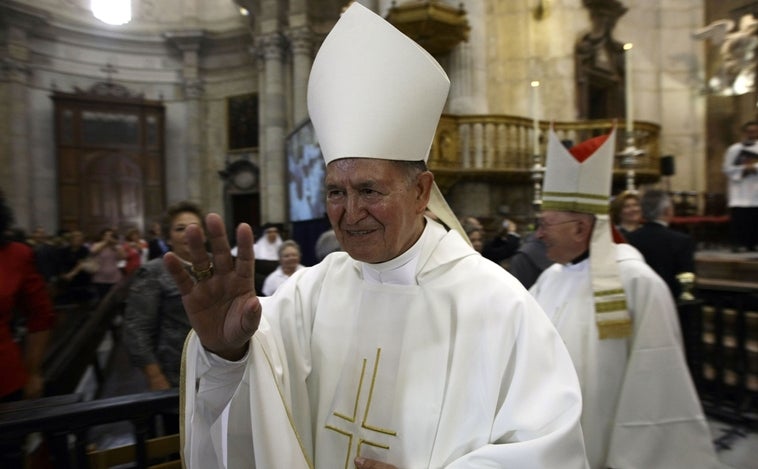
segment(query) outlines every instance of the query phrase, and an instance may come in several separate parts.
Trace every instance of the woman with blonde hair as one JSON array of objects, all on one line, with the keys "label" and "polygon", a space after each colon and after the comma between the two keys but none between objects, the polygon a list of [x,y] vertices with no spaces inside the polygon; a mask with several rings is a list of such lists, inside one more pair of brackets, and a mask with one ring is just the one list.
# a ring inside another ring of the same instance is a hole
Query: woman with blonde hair
[{"label": "woman with blonde hair", "polygon": [[639,228],[642,224],[642,216],[639,192],[631,190],[626,190],[615,197],[612,201],[610,207],[610,215],[612,223],[625,238],[630,233]]}]

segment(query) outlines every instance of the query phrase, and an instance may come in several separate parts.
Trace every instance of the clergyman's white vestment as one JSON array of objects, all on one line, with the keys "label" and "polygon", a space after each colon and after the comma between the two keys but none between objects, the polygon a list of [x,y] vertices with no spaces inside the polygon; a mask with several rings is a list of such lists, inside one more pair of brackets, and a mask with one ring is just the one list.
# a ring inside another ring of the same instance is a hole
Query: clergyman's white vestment
[{"label": "clergyman's white vestment", "polygon": [[480,256],[455,232],[447,232],[438,224],[429,220],[423,235],[413,248],[398,258],[381,265],[366,265],[341,252],[330,254],[322,263],[294,274],[272,297],[262,298],[264,316],[245,360],[231,364],[204,352],[193,333],[187,340],[183,402],[184,457],[190,468],[218,467],[223,439],[218,416],[231,397],[227,443],[229,467],[351,469],[356,455],[387,462],[401,469],[440,468],[572,468],[587,467],[580,424],[581,405],[579,385],[568,354],[554,327],[520,283],[498,266]]},{"label": "clergyman's white vestment", "polygon": [[676,309],[667,286],[644,261],[637,250],[626,244],[615,245],[617,262],[634,326],[632,338],[600,340],[598,336],[588,258],[576,264],[561,265],[556,263],[544,271],[530,290],[557,328],[570,352],[582,387],[583,405],[582,425],[589,462],[592,468],[706,468],[719,467],[705,418],[685,360]]}]

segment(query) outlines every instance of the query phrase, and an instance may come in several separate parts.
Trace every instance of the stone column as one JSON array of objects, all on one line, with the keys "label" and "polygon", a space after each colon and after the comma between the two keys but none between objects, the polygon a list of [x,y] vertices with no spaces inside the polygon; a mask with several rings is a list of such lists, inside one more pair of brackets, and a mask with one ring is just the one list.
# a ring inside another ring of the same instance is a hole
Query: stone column
[{"label": "stone column", "polygon": [[448,71],[451,81],[451,87],[446,111],[455,114],[485,114],[490,112],[487,97],[487,77],[486,73],[487,61],[487,40],[485,36],[487,15],[482,0],[466,1],[467,18],[471,28],[468,41],[459,43],[451,52]]},{"label": "stone column", "polygon": [[262,53],[264,65],[263,80],[264,84],[260,101],[263,108],[264,119],[261,123],[264,137],[260,152],[262,221],[276,223],[287,220],[286,205],[287,200],[285,143],[286,133],[286,105],[284,85],[283,66],[285,51],[285,39],[280,33],[270,33],[256,38],[257,49]]},{"label": "stone column", "polygon": [[4,111],[0,114],[0,186],[4,192],[8,203],[14,213],[16,225],[32,229],[34,225],[43,224],[47,229],[49,224],[35,218],[34,172],[31,166],[32,157],[29,145],[28,86],[31,70],[29,66],[30,54],[28,46],[28,19],[15,14],[10,14],[8,20],[4,25],[6,42],[0,46],[5,50],[0,55],[0,102]]},{"label": "stone column", "polygon": [[173,161],[173,170],[168,172],[170,178],[176,178],[177,185],[169,184],[171,190],[170,199],[188,199],[204,204],[205,200],[210,200],[211,194],[203,194],[203,188],[206,187],[202,161],[203,153],[202,97],[204,93],[204,87],[199,68],[199,54],[204,35],[202,31],[167,32],[165,36],[169,42],[182,53],[182,73],[181,80],[182,90],[185,100],[185,133],[183,137],[185,146],[182,157],[179,161]]},{"label": "stone column", "polygon": [[300,27],[289,31],[288,35],[291,45],[293,56],[293,80],[292,84],[293,100],[293,120],[295,125],[299,124],[308,117],[307,104],[307,87],[309,75],[312,64],[312,34],[309,28],[305,27]]}]

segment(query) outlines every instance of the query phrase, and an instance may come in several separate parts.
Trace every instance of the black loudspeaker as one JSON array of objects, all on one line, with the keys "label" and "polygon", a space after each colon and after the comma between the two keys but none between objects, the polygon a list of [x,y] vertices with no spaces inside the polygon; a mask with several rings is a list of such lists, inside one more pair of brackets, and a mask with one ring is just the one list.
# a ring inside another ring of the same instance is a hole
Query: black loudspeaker
[{"label": "black loudspeaker", "polygon": [[660,157],[660,170],[661,176],[671,176],[675,174],[675,161],[673,155],[666,155]]}]

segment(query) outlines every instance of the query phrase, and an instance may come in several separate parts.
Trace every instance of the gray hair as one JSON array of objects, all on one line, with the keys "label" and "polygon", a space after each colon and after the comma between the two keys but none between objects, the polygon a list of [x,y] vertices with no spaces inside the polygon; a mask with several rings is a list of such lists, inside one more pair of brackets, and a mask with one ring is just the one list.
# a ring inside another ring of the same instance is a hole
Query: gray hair
[{"label": "gray hair", "polygon": [[301,254],[302,256],[301,250],[299,245],[296,241],[292,240],[286,240],[282,242],[277,251],[279,259],[280,258],[281,258],[283,252],[286,248],[291,247],[295,248],[300,256]]},{"label": "gray hair", "polygon": [[661,218],[672,205],[671,198],[668,193],[662,190],[654,189],[645,191],[640,200],[640,204],[643,218],[648,221],[653,221]]},{"label": "gray hair", "polygon": [[418,176],[422,173],[429,170],[425,161],[421,160],[415,161],[392,160],[395,165],[403,171],[406,177],[406,181],[409,185],[413,185],[416,181]]}]

